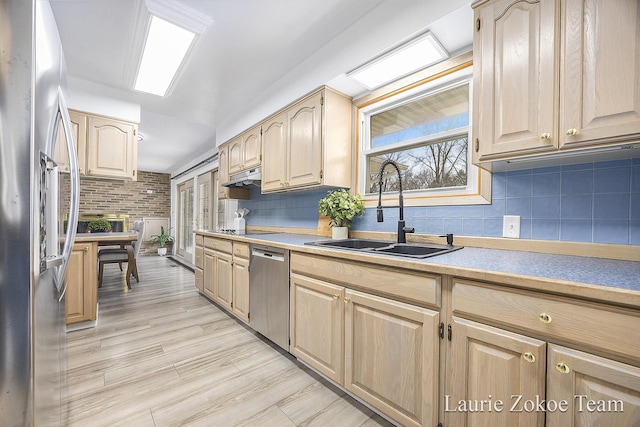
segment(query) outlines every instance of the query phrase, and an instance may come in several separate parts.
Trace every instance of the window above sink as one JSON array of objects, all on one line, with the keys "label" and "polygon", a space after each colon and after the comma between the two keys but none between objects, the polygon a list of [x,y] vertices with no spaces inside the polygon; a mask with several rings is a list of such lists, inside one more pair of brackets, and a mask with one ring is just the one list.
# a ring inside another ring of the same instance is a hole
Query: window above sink
[{"label": "window above sink", "polygon": [[[399,164],[403,175],[403,189],[405,193],[405,206],[490,204],[491,173],[479,169],[471,163],[473,145],[470,141],[472,66],[465,56],[443,63],[430,73],[426,70],[411,77],[415,79],[399,90],[397,84],[383,88],[370,95],[353,101],[357,111],[358,123],[356,147],[358,155],[357,191],[365,196],[365,207],[373,207],[378,190],[378,176],[381,163],[390,159]],[[383,180],[383,195],[385,199],[394,200],[398,191],[396,179],[391,174]]]}]

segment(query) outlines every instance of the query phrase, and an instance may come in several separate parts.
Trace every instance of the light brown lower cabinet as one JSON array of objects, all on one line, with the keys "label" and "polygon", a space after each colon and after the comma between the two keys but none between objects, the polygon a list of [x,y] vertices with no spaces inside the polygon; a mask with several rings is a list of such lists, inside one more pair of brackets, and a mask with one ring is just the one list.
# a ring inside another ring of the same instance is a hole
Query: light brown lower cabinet
[{"label": "light brown lower cabinet", "polygon": [[291,273],[290,280],[290,311],[291,315],[290,330],[290,353],[304,361],[331,380],[339,384],[343,384],[344,336],[344,296],[345,288],[323,281]]},{"label": "light brown lower cabinet", "polygon": [[243,321],[249,324],[249,244],[240,242],[233,242],[226,240],[196,235],[195,266],[195,285],[197,289],[210,299],[214,301]]},{"label": "light brown lower cabinet", "polygon": [[[232,281],[233,274],[232,269],[232,242],[225,239],[219,239],[207,236],[203,238],[202,272],[203,277],[202,284],[202,291],[204,295],[220,304],[226,309],[231,311],[232,297],[233,294]],[[196,262],[199,254],[196,250]]]},{"label": "light brown lower cabinet", "polygon": [[454,317],[452,327],[451,366],[448,370],[450,385],[450,393],[444,396],[444,409],[447,426],[467,427],[476,426],[503,426],[507,427],[528,426],[545,426],[545,412],[511,411],[511,406],[518,397],[525,402],[535,402],[537,398],[545,398],[546,342],[471,321]]},{"label": "light brown lower cabinet", "polygon": [[[512,290],[495,285],[454,278],[452,295],[451,344],[448,350],[445,393],[443,399],[445,419],[444,426],[468,427],[483,426],[538,426],[559,427],[640,426],[640,327],[640,315],[637,311],[532,292]],[[635,366],[620,362],[616,357],[631,361]],[[579,346],[582,350],[570,349],[572,345]]]},{"label": "light brown lower cabinet", "polygon": [[204,292],[204,272],[203,268],[204,256],[204,249],[202,245],[202,239],[200,235],[200,238],[196,240],[195,255],[195,267],[194,271],[195,275],[195,283],[196,287],[200,292]]},{"label": "light brown lower cabinet", "polygon": [[215,268],[216,274],[215,278],[216,284],[214,292],[214,299],[228,311],[232,311],[233,291],[233,285],[232,256],[233,255],[221,252],[216,252],[215,262],[216,266]]},{"label": "light brown lower cabinet", "polygon": [[[235,249],[234,249],[233,264],[233,276],[232,280],[233,286],[233,299],[232,303],[233,307],[232,311],[234,315],[246,323],[249,323],[249,259],[242,258],[235,255]],[[237,245],[234,242],[234,247]]]},{"label": "light brown lower cabinet", "polygon": [[640,426],[640,368],[584,352],[560,346],[478,323],[453,317],[454,338],[452,344],[451,394],[445,395],[444,406],[447,426],[538,426],[557,427]]},{"label": "light brown lower cabinet", "polygon": [[200,292],[204,292],[204,272],[202,268],[200,268],[196,267],[194,272],[195,274],[195,283],[196,287]]},{"label": "light brown lower cabinet", "polygon": [[[291,259],[290,290],[290,353],[380,412],[403,426],[490,427],[561,427],[640,426],[640,327],[639,310],[514,288],[462,278],[443,276],[307,254],[293,253]],[[249,245],[244,243],[205,238],[200,267],[196,266],[196,287],[200,284],[204,295],[219,303],[245,322],[249,321]],[[75,264],[84,262],[84,247],[74,248]],[[386,297],[394,294],[405,303]],[[72,264],[69,271],[81,271]]]},{"label": "light brown lower cabinet", "polygon": [[405,426],[436,425],[438,415],[437,407],[439,339],[438,334],[439,312],[348,289],[325,281],[291,274],[291,353],[385,414]]},{"label": "light brown lower cabinet", "polygon": [[433,425],[437,423],[438,402],[439,342],[438,332],[439,312],[347,289],[345,295],[345,386],[347,390],[405,426]]},{"label": "light brown lower cabinet", "polygon": [[640,368],[583,352],[550,344],[547,371],[547,401],[551,403],[547,415],[547,426],[552,427],[574,426],[579,427],[594,426],[640,426]]},{"label": "light brown lower cabinet", "polygon": [[97,252],[97,243],[76,243],[73,247],[68,266],[66,277],[67,288],[65,296],[65,301],[66,323],[71,324],[87,321],[97,320],[97,270],[96,266]]},{"label": "light brown lower cabinet", "polygon": [[203,288],[202,290],[205,296],[209,297],[211,299],[215,299],[216,289],[216,278],[217,274],[216,270],[215,253],[212,249],[205,248],[203,252]]}]

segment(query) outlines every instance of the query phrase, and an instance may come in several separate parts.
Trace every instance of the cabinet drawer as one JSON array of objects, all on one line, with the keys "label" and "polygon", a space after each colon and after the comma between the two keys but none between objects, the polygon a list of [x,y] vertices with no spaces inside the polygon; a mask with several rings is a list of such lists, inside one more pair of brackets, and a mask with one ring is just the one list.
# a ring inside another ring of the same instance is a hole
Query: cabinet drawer
[{"label": "cabinet drawer", "polygon": [[204,249],[201,247],[196,246],[195,251],[195,266],[198,268],[202,269],[203,267],[203,255]]},{"label": "cabinet drawer", "polygon": [[249,244],[245,243],[234,242],[233,245],[233,256],[236,257],[248,259],[249,257],[250,250],[249,248]]},{"label": "cabinet drawer", "polygon": [[218,251],[227,253],[232,254],[232,241],[205,236],[204,239],[204,247]]},{"label": "cabinet drawer", "polygon": [[495,286],[487,285],[459,279],[453,279],[452,309],[456,316],[469,316],[476,319],[482,319],[484,322],[539,335],[543,338],[604,351],[606,353],[640,361],[640,329],[632,325],[640,325],[640,312],[593,303],[572,300],[568,298],[524,292],[517,292]]},{"label": "cabinet drawer", "polygon": [[425,273],[391,268],[383,268],[373,264],[354,262],[314,255],[297,253],[291,253],[291,271],[349,287],[380,295],[403,300],[423,306],[426,305],[440,307],[440,287],[441,279],[439,275],[433,275]]},{"label": "cabinet drawer", "polygon": [[204,238],[204,236],[197,234],[195,236],[195,245],[198,246],[203,246]]}]

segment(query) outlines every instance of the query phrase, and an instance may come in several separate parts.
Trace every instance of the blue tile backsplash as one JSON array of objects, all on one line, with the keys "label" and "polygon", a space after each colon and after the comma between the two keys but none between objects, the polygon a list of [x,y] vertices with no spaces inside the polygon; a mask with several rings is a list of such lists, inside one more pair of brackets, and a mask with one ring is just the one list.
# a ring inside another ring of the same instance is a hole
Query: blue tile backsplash
[{"label": "blue tile backsplash", "polygon": [[[436,234],[451,233],[470,236],[502,237],[502,215],[521,215],[521,238],[532,239],[640,245],[640,158],[609,162],[602,162],[494,173],[492,180],[493,201],[489,205],[420,207],[405,207],[405,219],[408,226],[414,227],[417,233]],[[239,207],[244,207],[252,211],[247,218],[247,225],[311,228],[316,229],[318,216],[317,209],[318,201],[327,193],[323,191],[261,195],[259,188],[251,188],[251,200],[239,201]],[[397,209],[385,209],[385,221],[377,224],[375,209],[367,209],[364,215],[355,219],[352,225],[353,230],[386,231],[396,231],[398,213]]]}]

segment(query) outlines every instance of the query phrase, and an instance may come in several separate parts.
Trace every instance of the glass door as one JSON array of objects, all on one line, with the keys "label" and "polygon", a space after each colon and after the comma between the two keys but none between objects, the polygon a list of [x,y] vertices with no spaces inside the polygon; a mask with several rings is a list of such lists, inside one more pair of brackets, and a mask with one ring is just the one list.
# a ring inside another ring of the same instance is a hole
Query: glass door
[{"label": "glass door", "polygon": [[177,255],[182,257],[190,261],[194,252],[194,239],[193,235],[194,213],[194,183],[192,179],[177,186],[178,194],[178,216],[177,221],[178,225],[177,234],[177,240],[178,244],[177,251]]},{"label": "glass door", "polygon": [[213,197],[212,176],[212,172],[208,172],[198,176],[198,189],[197,194],[198,200],[197,209],[198,213],[197,218],[197,224],[199,229],[210,230],[214,228],[213,215]]}]

